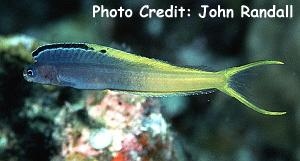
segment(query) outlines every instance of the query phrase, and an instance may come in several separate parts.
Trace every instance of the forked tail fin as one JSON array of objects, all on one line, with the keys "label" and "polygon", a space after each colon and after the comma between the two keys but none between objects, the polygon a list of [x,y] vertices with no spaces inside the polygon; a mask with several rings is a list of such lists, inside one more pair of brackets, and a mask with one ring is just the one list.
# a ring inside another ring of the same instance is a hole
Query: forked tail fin
[{"label": "forked tail fin", "polygon": [[225,75],[226,81],[224,86],[217,89],[229,95],[230,96],[235,98],[248,107],[262,114],[269,115],[282,115],[286,113],[287,112],[274,112],[265,110],[255,105],[247,100],[247,98],[237,91],[237,87],[235,83],[237,82],[233,81],[232,80],[234,76],[234,75],[238,73],[253,67],[264,65],[277,64],[284,64],[283,62],[277,61],[260,61],[256,62],[245,65],[238,67],[233,67],[220,72]]}]

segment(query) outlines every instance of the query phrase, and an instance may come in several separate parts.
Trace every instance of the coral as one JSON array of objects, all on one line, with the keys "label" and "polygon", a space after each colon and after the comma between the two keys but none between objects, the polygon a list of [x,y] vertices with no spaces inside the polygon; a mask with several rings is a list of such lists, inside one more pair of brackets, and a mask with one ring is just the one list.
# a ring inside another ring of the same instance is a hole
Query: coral
[{"label": "coral", "polygon": [[[0,35],[0,160],[44,161],[48,160],[59,161],[65,160],[94,161],[121,161],[134,159],[159,161],[176,154],[181,161],[212,160],[300,160],[300,103],[299,99],[300,75],[300,31],[300,16],[296,13],[293,19],[241,19],[237,16],[233,19],[211,19],[199,20],[197,16],[175,20],[155,18],[143,19],[136,16],[130,19],[118,18],[91,18],[89,6],[99,1],[44,1],[32,0],[20,1],[2,0],[0,7],[0,33],[10,35]],[[160,98],[164,101],[157,105],[151,100],[140,97],[134,97],[117,94],[86,91],[50,86],[44,86],[24,81],[22,74],[25,63],[32,61],[31,52],[42,43],[41,39],[47,42],[86,42],[100,44],[128,51],[118,44],[124,44],[132,48],[131,52],[145,56],[164,60],[177,65],[198,67],[210,70],[223,69],[230,66],[265,59],[273,59],[284,61],[286,65],[274,69],[258,78],[256,85],[251,87],[252,93],[260,105],[288,110],[288,115],[279,118],[265,117],[239,107],[239,103],[217,92],[213,94],[197,96]],[[266,8],[276,5],[294,4],[294,13],[299,12],[300,1],[255,1],[230,0],[228,1],[204,1],[211,7],[218,5],[238,11],[242,4],[257,8]],[[158,0],[143,2],[135,0],[131,1],[102,1],[106,8],[113,8],[121,5],[137,12],[143,4],[148,4],[158,8],[163,8],[175,2]],[[110,110],[100,105],[104,103],[117,108],[119,99],[132,106],[141,103],[142,111],[138,111],[134,121],[114,109]],[[111,144],[104,148],[95,149],[89,140],[99,140],[89,137],[92,133],[101,131],[105,129],[114,135]],[[168,124],[172,124],[172,130],[179,134],[174,136],[168,126],[163,137],[163,121],[156,121],[153,125],[149,117],[165,120],[161,115],[158,106],[162,106],[163,116],[168,118]],[[190,1],[183,6],[192,9],[192,16],[201,6],[203,1]],[[25,34],[36,37],[34,38],[18,34]],[[123,123],[124,117],[130,123]],[[114,118],[114,113],[116,120],[106,121]],[[126,128],[127,124],[131,124],[130,128]],[[88,92],[88,98],[83,97]],[[163,150],[162,146],[168,146]]]},{"label": "coral", "polygon": [[78,127],[69,124],[69,126],[64,129],[65,134],[62,149],[62,155],[68,160],[77,156],[81,158],[89,159],[117,161],[156,160],[177,160],[174,154],[172,133],[159,111],[159,105],[139,96],[120,94],[116,92],[108,91],[101,101],[97,99],[98,94],[90,94],[87,98],[86,109],[90,121],[95,122],[94,127],[90,125],[85,125]]}]

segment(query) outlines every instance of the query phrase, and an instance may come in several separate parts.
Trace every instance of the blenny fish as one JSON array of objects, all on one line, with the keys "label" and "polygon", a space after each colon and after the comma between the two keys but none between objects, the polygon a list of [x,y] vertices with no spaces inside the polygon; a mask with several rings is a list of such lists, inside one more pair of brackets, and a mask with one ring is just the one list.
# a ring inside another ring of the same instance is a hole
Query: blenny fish
[{"label": "blenny fish", "polygon": [[276,64],[284,64],[279,61],[260,61],[237,67],[234,67],[215,72],[201,70],[191,68],[174,66],[165,62],[140,56],[123,51],[108,47],[94,44],[78,43],[72,43],[68,44],[51,44],[42,46],[36,49],[32,54],[34,63],[24,68],[23,77],[28,81],[37,83],[71,87],[79,89],[84,89],[113,90],[127,92],[152,97],[174,95],[188,95],[200,93],[204,90],[211,89],[217,89],[236,99],[248,107],[260,113],[268,115],[281,115],[287,112],[274,112],[265,110],[253,104],[237,90],[238,86],[236,79],[238,73],[242,72],[250,68],[263,65]]}]

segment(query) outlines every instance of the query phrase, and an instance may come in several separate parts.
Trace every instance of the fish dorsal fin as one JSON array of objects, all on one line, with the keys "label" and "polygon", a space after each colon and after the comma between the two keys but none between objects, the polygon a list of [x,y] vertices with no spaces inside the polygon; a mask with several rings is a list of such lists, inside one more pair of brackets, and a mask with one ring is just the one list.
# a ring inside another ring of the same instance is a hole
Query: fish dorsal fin
[{"label": "fish dorsal fin", "polygon": [[129,53],[119,50],[107,47],[94,44],[88,44],[88,46],[92,48],[96,51],[105,51],[105,54],[111,57],[113,57],[121,61],[129,63],[139,67],[143,67],[161,70],[162,71],[171,71],[176,72],[174,71],[182,72],[195,73],[199,73],[199,70],[182,67],[175,66],[163,61],[149,58]]},{"label": "fish dorsal fin", "polygon": [[117,64],[119,63],[115,58],[107,56],[106,54],[100,53],[93,50],[87,47],[81,45],[67,44],[51,44],[53,45],[49,45],[43,46],[34,51],[32,55],[35,62],[40,63],[72,63],[76,64],[77,63],[98,64],[108,65]]},{"label": "fish dorsal fin", "polygon": [[86,44],[82,43],[58,43],[54,44],[49,44],[41,46],[34,51],[33,50],[32,57],[36,57],[37,56],[43,51],[51,49],[64,48],[73,49],[75,48],[87,50],[90,49]]}]

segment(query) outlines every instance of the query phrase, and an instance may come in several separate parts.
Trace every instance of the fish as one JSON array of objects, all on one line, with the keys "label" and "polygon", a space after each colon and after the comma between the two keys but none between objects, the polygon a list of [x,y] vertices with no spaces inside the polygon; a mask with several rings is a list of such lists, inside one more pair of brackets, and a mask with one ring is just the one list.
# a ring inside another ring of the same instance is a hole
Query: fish
[{"label": "fish", "polygon": [[238,89],[240,86],[238,81],[239,77],[239,73],[243,72],[251,68],[264,65],[279,65],[284,63],[280,61],[266,60],[259,61],[236,67],[232,67],[227,69],[214,72],[194,68],[182,67],[173,65],[166,62],[141,56],[116,49],[96,44],[78,43],[57,43],[55,44],[49,44],[41,46],[32,52],[33,63],[24,68],[23,75],[26,81],[44,84],[71,87],[79,89],[108,90],[118,91],[151,97],[157,97],[177,95],[188,95],[199,94],[203,91],[211,89],[216,89],[236,99],[246,106],[257,112],[267,115],[282,115],[287,112],[269,111],[257,106],[249,101]]}]

